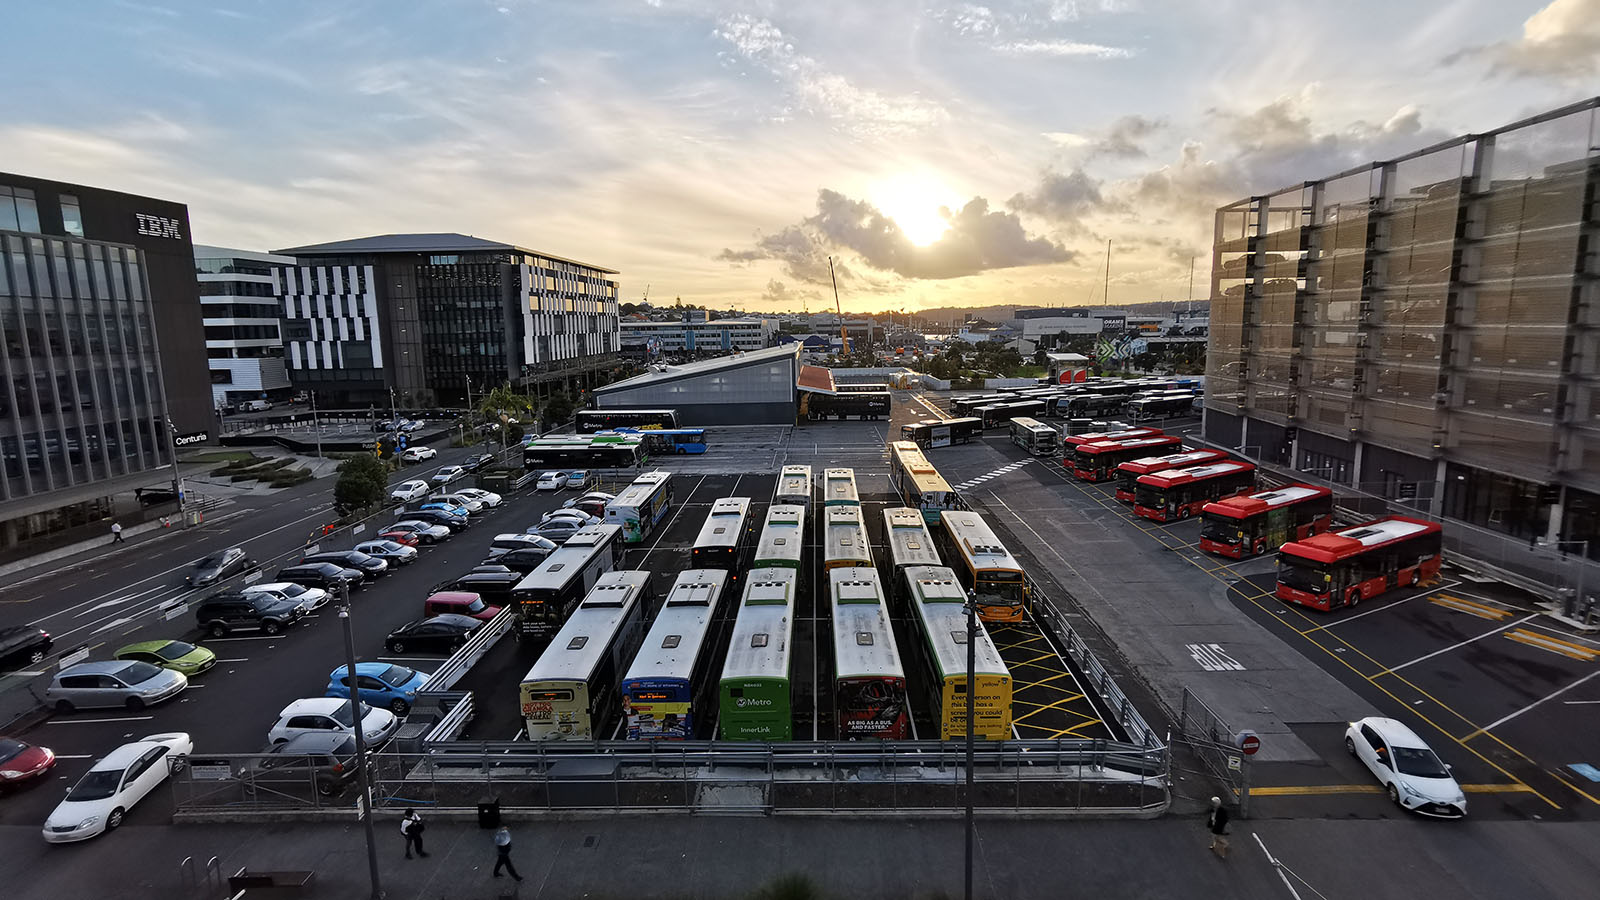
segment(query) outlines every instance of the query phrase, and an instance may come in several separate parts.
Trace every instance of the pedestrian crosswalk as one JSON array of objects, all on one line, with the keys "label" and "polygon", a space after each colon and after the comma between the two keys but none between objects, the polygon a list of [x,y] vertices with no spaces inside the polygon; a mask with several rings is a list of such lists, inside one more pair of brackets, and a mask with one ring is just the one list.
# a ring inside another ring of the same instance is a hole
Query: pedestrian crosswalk
[{"label": "pedestrian crosswalk", "polygon": [[978,486],[989,480],[1012,472],[1032,462],[1033,458],[1025,458],[964,482],[954,485],[956,490],[967,490]]}]

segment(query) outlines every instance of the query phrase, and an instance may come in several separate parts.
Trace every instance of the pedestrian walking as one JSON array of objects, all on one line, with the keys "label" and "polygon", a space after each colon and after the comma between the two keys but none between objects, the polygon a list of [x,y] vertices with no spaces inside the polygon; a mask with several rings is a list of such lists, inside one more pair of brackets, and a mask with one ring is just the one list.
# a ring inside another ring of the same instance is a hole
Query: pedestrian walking
[{"label": "pedestrian walking", "polygon": [[414,809],[406,809],[400,823],[400,828],[405,840],[405,855],[407,859],[413,858],[412,852],[413,846],[418,856],[425,857],[429,855],[423,848],[423,836],[425,825],[420,816]]},{"label": "pedestrian walking", "polygon": [[1220,797],[1212,796],[1211,801],[1211,809],[1208,816],[1207,826],[1212,836],[1209,848],[1220,857],[1225,859],[1229,851],[1229,843],[1226,830],[1230,815],[1223,805]]},{"label": "pedestrian walking", "polygon": [[112,544],[125,543],[122,533],[122,527],[119,522],[113,522],[111,528],[112,540]]},{"label": "pedestrian walking", "polygon": [[510,859],[511,843],[511,837],[508,827],[503,825],[495,832],[494,839],[497,855],[497,860],[493,872],[493,877],[500,878],[502,866],[506,869],[516,881],[523,880]]}]

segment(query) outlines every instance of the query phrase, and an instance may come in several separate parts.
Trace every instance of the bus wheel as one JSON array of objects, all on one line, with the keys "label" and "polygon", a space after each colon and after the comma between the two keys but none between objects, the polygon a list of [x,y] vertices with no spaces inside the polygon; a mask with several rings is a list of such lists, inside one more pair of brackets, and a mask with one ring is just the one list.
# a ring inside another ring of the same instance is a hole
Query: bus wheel
[{"label": "bus wheel", "polygon": [[1263,539],[1258,539],[1254,542],[1253,549],[1253,555],[1259,556],[1263,554],[1265,549],[1265,544]]},{"label": "bus wheel", "polygon": [[1190,515],[1190,508],[1186,506],[1179,508],[1178,515],[1180,519],[1187,519]]},{"label": "bus wheel", "polygon": [[1348,591],[1346,605],[1350,607],[1354,607],[1358,605],[1361,599],[1361,594],[1358,588],[1353,588]]}]

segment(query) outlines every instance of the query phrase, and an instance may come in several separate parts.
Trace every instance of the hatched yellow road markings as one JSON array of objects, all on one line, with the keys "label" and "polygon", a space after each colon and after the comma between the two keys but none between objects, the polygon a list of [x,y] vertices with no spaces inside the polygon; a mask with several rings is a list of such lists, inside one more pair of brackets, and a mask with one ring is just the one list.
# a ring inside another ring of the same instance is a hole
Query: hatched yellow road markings
[{"label": "hatched yellow road markings", "polygon": [[1494,621],[1502,620],[1513,615],[1510,611],[1497,607],[1445,594],[1440,594],[1430,598],[1431,603],[1450,609]]},{"label": "hatched yellow road markings", "polygon": [[[1380,786],[1369,784],[1345,784],[1341,785],[1312,785],[1266,786],[1251,787],[1249,791],[1252,796],[1302,796],[1348,794],[1383,794],[1385,789]],[[1460,786],[1464,793],[1492,794],[1505,793],[1535,793],[1532,788],[1524,784],[1466,784]]]},{"label": "hatched yellow road markings", "polygon": [[1577,660],[1588,662],[1600,657],[1600,652],[1585,647],[1581,645],[1529,630],[1520,628],[1504,634],[1506,638],[1522,644],[1562,655]]}]

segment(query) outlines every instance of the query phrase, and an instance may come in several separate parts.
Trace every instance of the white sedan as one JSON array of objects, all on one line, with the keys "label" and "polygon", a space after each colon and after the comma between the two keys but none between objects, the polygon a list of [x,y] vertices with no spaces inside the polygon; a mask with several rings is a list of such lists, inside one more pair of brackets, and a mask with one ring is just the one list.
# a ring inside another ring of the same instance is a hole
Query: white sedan
[{"label": "white sedan", "polygon": [[430,479],[433,485],[442,487],[462,478],[468,473],[460,466],[449,465],[440,467]]},{"label": "white sedan", "polygon": [[1369,768],[1384,786],[1391,801],[1403,808],[1424,815],[1446,818],[1459,818],[1466,815],[1467,805],[1464,793],[1451,774],[1451,767],[1443,763],[1418,735],[1400,721],[1381,717],[1369,717],[1350,724],[1345,735],[1345,748]]},{"label": "white sedan", "polygon": [[391,491],[390,495],[392,499],[404,502],[423,498],[427,496],[431,488],[429,482],[417,480],[403,482]]},{"label": "white sedan", "polygon": [[464,509],[470,514],[479,514],[487,507],[482,501],[461,492],[452,493],[436,493],[429,498],[430,501],[439,501],[449,503]]},{"label": "white sedan", "polygon": [[[296,700],[282,710],[276,723],[268,730],[269,744],[278,744],[304,733],[353,733],[349,699],[321,697]],[[370,744],[377,744],[387,739],[398,726],[399,721],[390,710],[372,707],[363,702],[361,706],[361,721],[364,739]]]},{"label": "white sedan", "polygon": [[572,508],[581,503],[592,500],[598,500],[604,503],[608,503],[615,499],[615,495],[610,493],[598,491],[590,491],[578,497],[569,499],[563,503],[563,508]]},{"label": "white sedan", "polygon": [[456,494],[477,500],[488,508],[494,508],[499,506],[503,500],[502,496],[497,493],[477,488],[465,488],[456,490]]},{"label": "white sedan", "polygon": [[242,588],[240,592],[248,594],[254,593],[265,594],[284,601],[295,603],[303,613],[313,612],[326,604],[332,597],[326,589],[314,587],[308,587],[288,582],[250,584]]},{"label": "white sedan", "polygon": [[84,840],[117,829],[130,809],[168,778],[172,771],[183,766],[194,748],[190,734],[175,732],[152,735],[123,745],[94,764],[69,792],[44,823],[42,834],[47,843],[64,843]]},{"label": "white sedan", "polygon": [[539,475],[536,485],[536,490],[542,491],[549,490],[558,490],[565,487],[568,481],[568,475],[561,471],[547,471]]},{"label": "white sedan", "polygon": [[435,458],[438,452],[433,448],[425,446],[412,446],[403,451],[402,456],[402,460],[406,462],[418,462],[423,460]]}]

